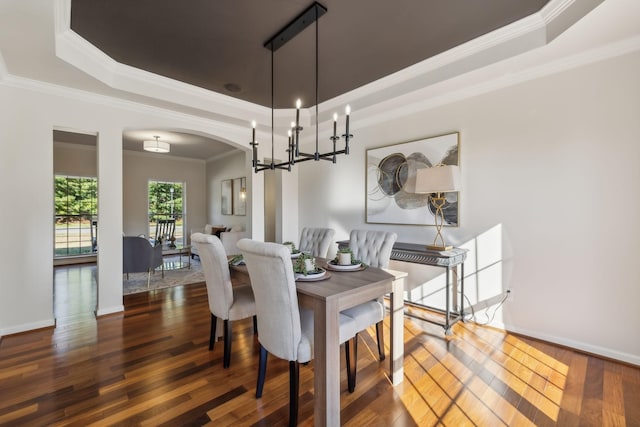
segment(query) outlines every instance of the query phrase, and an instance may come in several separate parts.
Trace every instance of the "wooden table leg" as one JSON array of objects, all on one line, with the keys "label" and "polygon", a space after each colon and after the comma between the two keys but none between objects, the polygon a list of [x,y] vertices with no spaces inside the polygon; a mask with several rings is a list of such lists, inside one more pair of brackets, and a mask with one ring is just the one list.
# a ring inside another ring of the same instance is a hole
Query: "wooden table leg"
[{"label": "wooden table leg", "polygon": [[339,313],[336,301],[331,300],[314,300],[313,306],[314,310],[314,399],[314,426],[340,426],[340,358],[339,335]]},{"label": "wooden table leg", "polygon": [[407,272],[402,275],[396,274],[396,278],[393,282],[392,289],[390,296],[390,335],[391,339],[390,352],[390,372],[392,384],[397,385],[403,381],[404,336],[403,338],[404,328],[404,282]]}]

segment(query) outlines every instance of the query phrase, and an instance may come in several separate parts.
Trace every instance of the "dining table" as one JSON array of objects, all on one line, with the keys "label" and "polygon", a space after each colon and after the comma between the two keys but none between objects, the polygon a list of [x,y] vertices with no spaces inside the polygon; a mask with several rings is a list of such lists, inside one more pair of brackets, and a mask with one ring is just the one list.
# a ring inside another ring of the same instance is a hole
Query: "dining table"
[{"label": "dining table", "polygon": [[[404,353],[403,324],[404,316],[403,305],[404,279],[406,273],[367,266],[358,269],[336,271],[327,266],[327,259],[316,258],[316,264],[327,271],[325,275],[317,279],[307,280],[303,277],[296,280],[296,286],[299,304],[314,311],[314,426],[340,426],[340,353],[339,330],[339,313],[356,305],[388,295],[390,314],[389,381],[395,386],[403,381],[403,361]],[[239,273],[249,275],[245,265],[231,265],[231,269]]]}]

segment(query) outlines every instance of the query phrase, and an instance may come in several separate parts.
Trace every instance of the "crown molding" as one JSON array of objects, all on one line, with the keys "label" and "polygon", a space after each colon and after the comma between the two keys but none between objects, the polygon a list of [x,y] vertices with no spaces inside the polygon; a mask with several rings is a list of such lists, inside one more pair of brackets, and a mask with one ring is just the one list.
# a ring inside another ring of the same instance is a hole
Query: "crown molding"
[{"label": "crown molding", "polygon": [[[635,36],[614,43],[568,56],[533,67],[528,67],[520,71],[507,74],[499,74],[499,77],[473,85],[462,85],[458,90],[444,91],[438,91],[438,87],[426,87],[418,91],[379,103],[363,110],[361,115],[353,115],[352,120],[353,126],[363,128],[387,121],[397,119],[481,95],[526,82],[606,60],[640,51],[640,36]],[[432,92],[440,93],[442,94],[433,96]]]},{"label": "crown molding", "polygon": [[123,149],[123,156],[137,157],[152,158],[167,160],[178,160],[186,162],[190,162],[198,164],[205,164],[206,160],[202,159],[198,159],[176,156],[169,153],[164,153],[142,152],[136,151]]},{"label": "crown molding", "polygon": [[[8,75],[0,84],[7,87],[30,91],[46,95],[59,97],[97,105],[104,107],[110,107],[136,113],[147,114],[175,122],[182,122],[181,127],[190,131],[198,130],[209,137],[239,148],[244,148],[241,144],[248,139],[248,127],[241,124],[237,124],[237,120],[227,121],[217,118],[208,118],[185,113],[173,110],[110,96],[26,78]],[[237,141],[243,141],[240,145]]]},{"label": "crown molding", "polygon": [[117,62],[74,32],[70,27],[71,5],[71,0],[55,0],[54,10],[55,30],[55,48],[56,56],[105,84],[113,88],[160,100],[167,101],[230,117],[236,119],[240,118],[248,122],[255,119],[261,123],[266,123],[270,121],[270,109],[262,106],[162,76]]},{"label": "crown molding", "polygon": [[[473,85],[455,86],[457,90],[441,90],[455,78],[455,74],[446,65],[458,64],[472,52],[485,52],[489,49],[504,49],[505,42],[520,42],[519,36],[535,34],[532,42],[539,43],[541,38],[546,41],[546,35],[540,32],[549,20],[560,16],[576,4],[575,0],[552,0],[541,12],[427,60],[361,88],[327,101],[318,106],[320,130],[319,136],[329,135],[330,130],[327,126],[334,110],[349,103],[353,106],[352,123],[362,127],[436,107],[554,73],[632,52],[639,49],[640,37],[635,37],[583,52],[515,73],[511,73]],[[249,134],[249,127],[236,117],[207,118],[146,104],[28,79],[7,75],[0,83],[1,84],[143,113],[183,122],[185,129],[206,129],[205,133],[209,136],[244,150]],[[259,123],[260,139],[265,140],[271,132],[271,110],[260,106],[253,106],[262,113],[263,119]],[[293,114],[291,109],[275,110],[276,130]],[[301,120],[308,124],[315,123],[315,114],[311,109],[301,111]],[[586,0],[579,4],[594,7],[600,0]],[[440,79],[430,76],[435,73],[439,76],[452,74]],[[60,4],[69,4],[69,0],[55,0]],[[140,75],[150,74],[136,69]],[[466,74],[481,67],[472,67]],[[484,68],[500,61],[494,60]],[[104,60],[104,55],[100,52],[99,59]],[[204,91],[210,96],[214,92]],[[577,16],[573,10],[573,19]],[[589,11],[583,9],[584,15]]]},{"label": "crown molding", "polygon": [[206,159],[205,160],[206,163],[217,161],[231,156],[236,155],[240,152],[249,153],[250,151],[249,147],[245,148],[247,149],[239,149],[222,153],[218,155],[210,157]]},{"label": "crown molding", "polygon": [[[449,79],[546,44],[550,41],[548,25],[556,25],[554,33],[559,34],[603,0],[551,0],[541,11],[414,65],[325,102],[326,106],[322,110],[343,109],[348,102],[356,111],[394,97]],[[118,63],[79,36],[70,29],[71,0],[55,0],[56,55],[62,59],[113,88],[210,112],[232,119],[249,122],[255,119],[259,125],[270,127],[270,109],[251,103]],[[312,120],[314,112],[308,111],[306,115]],[[573,19],[564,17],[570,11]],[[553,24],[557,20],[564,20],[561,24]]]}]

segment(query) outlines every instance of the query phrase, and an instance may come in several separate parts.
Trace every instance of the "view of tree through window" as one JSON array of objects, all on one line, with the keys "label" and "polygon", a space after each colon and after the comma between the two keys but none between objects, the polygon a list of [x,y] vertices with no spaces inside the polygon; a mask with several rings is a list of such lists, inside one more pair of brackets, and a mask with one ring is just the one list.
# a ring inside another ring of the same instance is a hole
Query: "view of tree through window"
[{"label": "view of tree through window", "polygon": [[149,181],[148,197],[149,207],[149,236],[154,238],[155,234],[157,221],[167,219],[175,219],[175,233],[176,243],[184,244],[184,239],[183,196],[183,183],[171,182]]},{"label": "view of tree through window", "polygon": [[54,232],[55,250],[54,257],[60,257],[89,254],[97,251],[97,179],[92,177],[79,177],[56,175],[54,184],[55,204]]}]

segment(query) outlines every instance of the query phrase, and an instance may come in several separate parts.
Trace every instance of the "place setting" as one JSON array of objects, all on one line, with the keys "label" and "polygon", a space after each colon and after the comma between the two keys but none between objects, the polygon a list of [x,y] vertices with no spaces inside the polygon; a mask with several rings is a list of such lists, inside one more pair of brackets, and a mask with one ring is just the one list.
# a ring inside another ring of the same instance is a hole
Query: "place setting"
[{"label": "place setting", "polygon": [[317,281],[326,280],[332,276],[323,268],[318,266],[314,257],[308,253],[302,252],[293,262],[294,275],[296,281]]},{"label": "place setting", "polygon": [[339,249],[334,259],[327,262],[327,269],[332,271],[347,272],[361,271],[365,269],[366,265],[359,260],[354,259],[352,251],[350,248],[343,248]]}]

